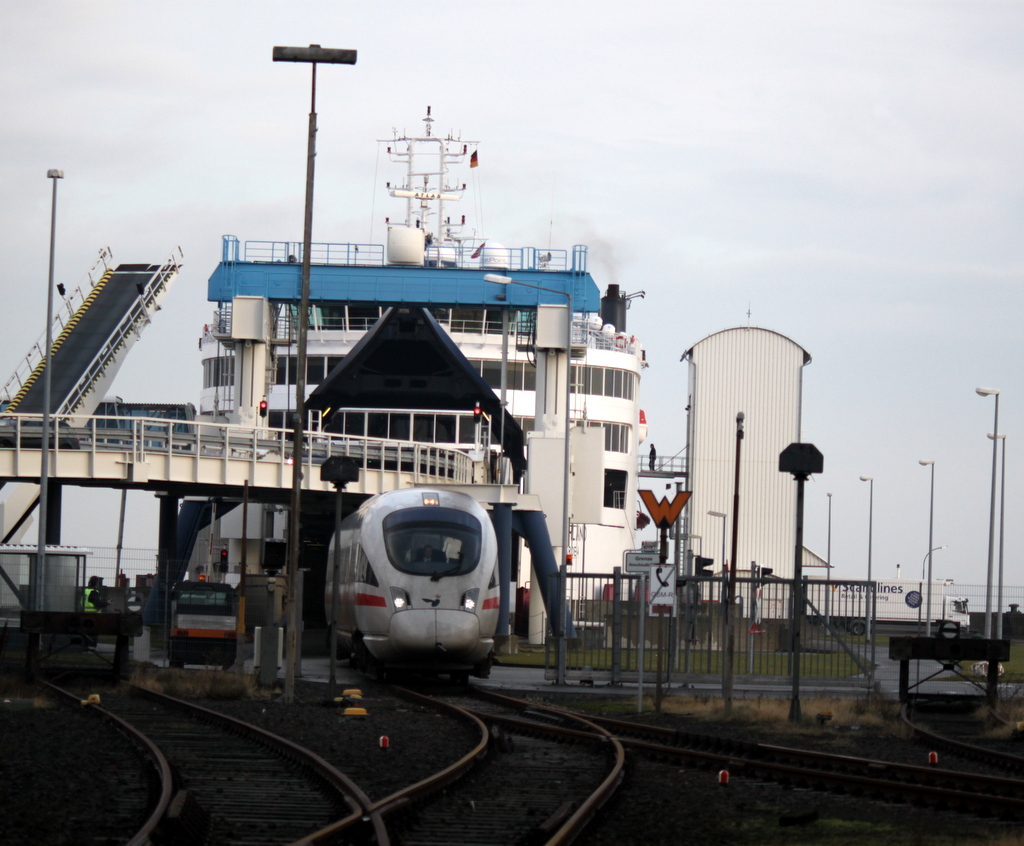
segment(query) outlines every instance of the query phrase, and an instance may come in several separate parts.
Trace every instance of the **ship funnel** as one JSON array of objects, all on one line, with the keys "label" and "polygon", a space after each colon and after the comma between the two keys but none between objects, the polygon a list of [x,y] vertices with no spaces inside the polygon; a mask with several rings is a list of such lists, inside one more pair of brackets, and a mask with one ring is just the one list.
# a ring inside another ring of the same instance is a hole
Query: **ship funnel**
[{"label": "ship funnel", "polygon": [[609,284],[605,296],[601,298],[600,312],[603,323],[613,325],[618,333],[626,332],[626,321],[627,299],[621,292],[618,284]]}]

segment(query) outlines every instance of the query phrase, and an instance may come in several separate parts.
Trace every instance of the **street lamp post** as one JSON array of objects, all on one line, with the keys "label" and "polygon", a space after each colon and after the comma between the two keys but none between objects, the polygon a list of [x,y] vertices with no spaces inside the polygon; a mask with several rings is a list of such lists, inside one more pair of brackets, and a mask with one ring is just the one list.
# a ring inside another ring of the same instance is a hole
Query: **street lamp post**
[{"label": "street lamp post", "polygon": [[1005,494],[1005,469],[1006,447],[1006,434],[1001,434],[994,436],[990,433],[989,438],[995,437],[1002,442],[1000,476],[1000,503],[999,526],[999,544],[996,609],[994,635],[995,639],[1002,639],[1003,591],[1003,558],[1004,536]]},{"label": "street lamp post", "polygon": [[831,574],[831,541],[832,519],[832,492],[827,492],[828,504],[827,533],[826,568],[825,618],[828,625],[831,625],[830,614],[830,610],[831,588],[830,584]]},{"label": "street lamp post", "polygon": [[933,525],[934,503],[934,482],[935,460],[919,460],[920,465],[930,467],[930,495],[929,518],[928,551],[927,558],[928,564],[926,598],[926,624],[925,635],[931,637],[932,597],[932,583],[931,552],[933,548]]},{"label": "street lamp post", "polygon": [[45,328],[43,382],[43,412],[41,433],[40,466],[40,490],[38,504],[39,520],[35,578],[30,580],[32,591],[30,606],[33,610],[45,611],[46,559],[46,548],[48,529],[48,505],[49,447],[51,386],[52,326],[54,279],[57,180],[63,179],[63,170],[49,169],[46,176],[52,180],[51,223],[49,258],[49,269]]},{"label": "street lamp post", "polygon": [[560,607],[558,613],[558,664],[556,674],[558,684],[565,684],[566,657],[565,652],[566,620],[566,592],[567,570],[566,564],[569,546],[569,501],[571,458],[570,436],[571,430],[570,416],[571,408],[571,358],[573,315],[573,292],[571,288],[567,291],[535,285],[501,275],[489,273],[483,276],[485,281],[506,286],[514,284],[566,297],[567,305],[565,352],[566,360],[565,400],[563,425],[564,431],[564,466],[561,538],[561,560],[559,564],[559,599]]},{"label": "street lamp post", "polygon": [[981,396],[994,396],[995,400],[991,484],[989,534],[986,589],[986,598],[983,637],[992,638],[992,587],[995,540],[995,520],[998,434],[998,415],[1000,390],[999,389],[979,387],[975,392]]},{"label": "street lamp post", "polygon": [[871,613],[865,613],[866,625],[866,632],[869,639],[873,638],[873,628],[874,594],[871,586],[872,576],[873,519],[873,477],[869,477],[861,476],[859,480],[869,482],[870,487],[869,494],[869,526],[867,572],[867,580],[869,583],[867,596],[871,604]]},{"label": "street lamp post", "polygon": [[287,587],[287,645],[284,702],[293,703],[298,643],[299,611],[296,599],[301,523],[302,446],[305,422],[306,356],[310,286],[311,243],[316,145],[316,72],[318,63],[355,64],[357,55],[355,50],[321,48],[319,44],[306,47],[273,47],[273,61],[301,62],[312,64],[311,97],[308,131],[300,305],[298,313],[295,414],[292,443],[293,479],[289,521]]}]

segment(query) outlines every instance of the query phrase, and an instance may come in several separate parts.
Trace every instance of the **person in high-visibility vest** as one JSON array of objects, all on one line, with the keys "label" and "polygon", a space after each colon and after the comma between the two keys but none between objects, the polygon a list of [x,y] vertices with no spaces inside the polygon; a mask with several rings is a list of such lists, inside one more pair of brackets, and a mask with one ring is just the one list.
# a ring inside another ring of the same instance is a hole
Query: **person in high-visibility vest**
[{"label": "person in high-visibility vest", "polygon": [[100,612],[105,611],[108,605],[112,604],[112,600],[104,600],[99,590],[102,586],[102,578],[94,575],[89,579],[87,587],[83,589],[83,609],[88,612]]}]

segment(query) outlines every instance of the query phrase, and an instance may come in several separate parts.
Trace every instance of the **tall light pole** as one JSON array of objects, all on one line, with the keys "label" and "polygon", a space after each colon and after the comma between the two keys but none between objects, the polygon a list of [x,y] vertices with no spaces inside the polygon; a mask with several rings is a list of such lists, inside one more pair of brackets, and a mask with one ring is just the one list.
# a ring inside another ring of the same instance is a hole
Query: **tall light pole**
[{"label": "tall light pole", "polygon": [[832,492],[827,492],[828,504],[827,533],[826,568],[826,576],[825,615],[827,624],[831,626],[830,615],[830,610],[831,588],[830,584],[831,574],[831,542],[832,520]]},{"label": "tall light pole", "polygon": [[49,448],[51,386],[52,326],[54,280],[57,180],[63,179],[63,170],[49,169],[46,176],[52,180],[51,223],[45,334],[43,381],[43,410],[40,453],[40,491],[38,503],[38,536],[35,578],[30,580],[32,591],[30,605],[33,610],[45,611],[46,575],[46,548],[48,529],[48,500]]},{"label": "tall light pole", "polygon": [[560,584],[558,637],[558,665],[556,673],[556,683],[565,684],[566,585],[567,575],[567,558],[569,547],[569,501],[571,458],[570,436],[571,430],[570,414],[571,410],[571,359],[573,312],[573,293],[571,285],[568,291],[535,285],[497,274],[488,273],[484,275],[484,281],[507,286],[514,284],[566,297],[567,305],[565,351],[566,369],[564,419],[563,423],[564,435],[564,466],[561,538],[562,555],[559,564]]},{"label": "tall light pole", "polygon": [[1005,495],[1005,468],[1006,446],[1006,434],[994,435],[990,433],[989,438],[995,438],[1002,441],[1000,476],[1000,499],[998,567],[996,613],[995,620],[994,637],[1002,640],[1003,590],[1003,557],[1004,535]]},{"label": "tall light pole", "polygon": [[995,396],[995,401],[991,485],[989,533],[986,588],[986,598],[983,637],[992,638],[992,587],[995,541],[996,480],[997,474],[998,427],[999,389],[979,387],[975,392],[981,396]]},{"label": "tall light pole", "polygon": [[871,613],[867,613],[867,607],[865,615],[867,630],[867,635],[869,639],[873,638],[873,629],[872,622],[874,607],[874,596],[872,588],[870,584],[872,580],[872,557],[873,535],[873,477],[860,476],[861,481],[869,482],[870,489],[869,496],[869,525],[868,548],[867,571],[867,580],[869,584],[867,596],[871,602]]},{"label": "tall light pole", "polygon": [[931,552],[933,548],[933,526],[934,504],[934,482],[935,460],[919,460],[920,465],[930,467],[930,492],[928,550],[927,559],[928,563],[926,597],[926,626],[925,635],[931,637],[932,599],[932,581]]},{"label": "tall light pole", "polygon": [[310,283],[311,242],[316,144],[316,71],[318,63],[355,64],[357,55],[356,50],[328,49],[311,44],[308,48],[294,47],[273,47],[273,61],[312,63],[311,101],[308,130],[304,218],[304,233],[301,278],[300,306],[298,311],[296,395],[292,445],[293,479],[289,520],[287,588],[287,639],[284,702],[293,703],[298,644],[299,612],[296,600],[301,522],[302,447],[305,421],[306,353]]}]

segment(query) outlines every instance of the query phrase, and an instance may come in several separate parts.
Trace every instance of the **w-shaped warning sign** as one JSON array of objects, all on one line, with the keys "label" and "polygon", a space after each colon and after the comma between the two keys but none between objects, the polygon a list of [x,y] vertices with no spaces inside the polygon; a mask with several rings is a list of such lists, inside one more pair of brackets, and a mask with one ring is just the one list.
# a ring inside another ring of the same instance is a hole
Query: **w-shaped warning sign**
[{"label": "w-shaped warning sign", "polygon": [[691,492],[685,491],[677,492],[675,497],[670,503],[666,497],[658,501],[651,490],[639,490],[639,495],[657,527],[662,528],[668,528],[675,522],[691,495]]}]

